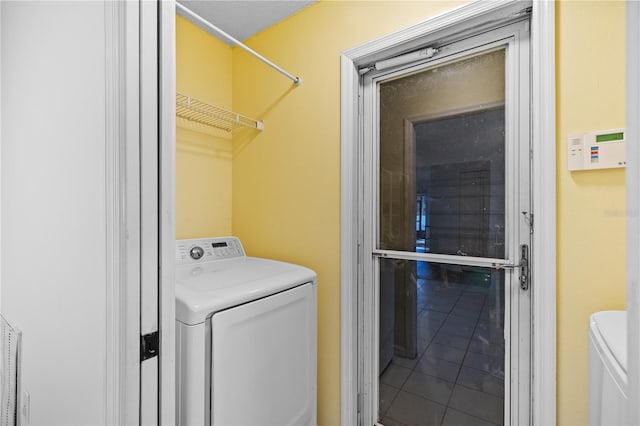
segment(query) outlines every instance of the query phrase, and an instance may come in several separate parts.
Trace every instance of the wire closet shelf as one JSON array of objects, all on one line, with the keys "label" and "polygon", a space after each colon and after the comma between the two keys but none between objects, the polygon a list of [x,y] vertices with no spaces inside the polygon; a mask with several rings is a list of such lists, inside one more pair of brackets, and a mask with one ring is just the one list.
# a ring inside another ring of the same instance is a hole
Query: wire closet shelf
[{"label": "wire closet shelf", "polygon": [[176,93],[176,116],[187,120],[193,122],[205,125],[228,132],[240,127],[246,127],[261,130],[265,129],[263,121],[253,119],[244,115],[238,114],[181,93]]}]

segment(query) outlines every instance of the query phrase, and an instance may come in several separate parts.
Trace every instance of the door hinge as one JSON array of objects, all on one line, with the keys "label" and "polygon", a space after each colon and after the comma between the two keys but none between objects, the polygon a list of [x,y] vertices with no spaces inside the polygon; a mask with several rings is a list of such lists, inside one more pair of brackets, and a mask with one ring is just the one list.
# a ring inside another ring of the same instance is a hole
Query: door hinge
[{"label": "door hinge", "polygon": [[140,336],[140,360],[141,362],[154,357],[158,356],[159,350],[159,336],[157,331]]}]

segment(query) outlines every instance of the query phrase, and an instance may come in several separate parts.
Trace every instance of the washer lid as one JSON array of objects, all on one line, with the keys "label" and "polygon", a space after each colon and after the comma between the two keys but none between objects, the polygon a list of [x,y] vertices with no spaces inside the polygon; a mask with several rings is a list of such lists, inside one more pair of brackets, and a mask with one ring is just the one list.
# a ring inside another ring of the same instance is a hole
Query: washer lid
[{"label": "washer lid", "polygon": [[304,267],[288,263],[271,260],[249,257],[239,258],[179,266],[176,269],[176,317],[179,322],[192,325],[204,322],[212,313],[280,292],[308,282],[316,283],[316,275],[314,271]]},{"label": "washer lid", "polygon": [[606,347],[602,348],[610,353],[615,361],[626,374],[627,368],[627,330],[626,311],[603,311],[592,314],[590,324],[591,331],[600,338],[599,340],[603,342]]}]

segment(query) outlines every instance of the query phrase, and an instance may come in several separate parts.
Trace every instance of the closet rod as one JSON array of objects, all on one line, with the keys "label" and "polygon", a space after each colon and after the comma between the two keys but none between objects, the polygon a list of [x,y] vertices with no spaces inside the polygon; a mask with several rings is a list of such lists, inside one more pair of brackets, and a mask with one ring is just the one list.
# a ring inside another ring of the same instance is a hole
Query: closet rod
[{"label": "closet rod", "polygon": [[222,30],[209,22],[186,7],[178,2],[176,2],[176,7],[177,7],[187,14],[212,30],[235,43],[244,50],[251,54],[285,76],[293,81],[296,86],[302,83],[300,78],[289,73],[263,56],[258,53]]}]

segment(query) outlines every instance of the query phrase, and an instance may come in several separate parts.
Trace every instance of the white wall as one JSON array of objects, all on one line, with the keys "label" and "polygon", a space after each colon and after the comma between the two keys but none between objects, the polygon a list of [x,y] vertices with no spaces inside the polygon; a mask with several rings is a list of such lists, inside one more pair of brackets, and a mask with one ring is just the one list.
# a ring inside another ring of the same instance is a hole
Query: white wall
[{"label": "white wall", "polygon": [[2,113],[1,148],[2,239],[1,244],[1,308],[10,320],[23,331],[23,389],[30,393],[30,424],[105,424],[105,267],[105,30],[103,2],[35,2],[1,1],[0,5]]}]

